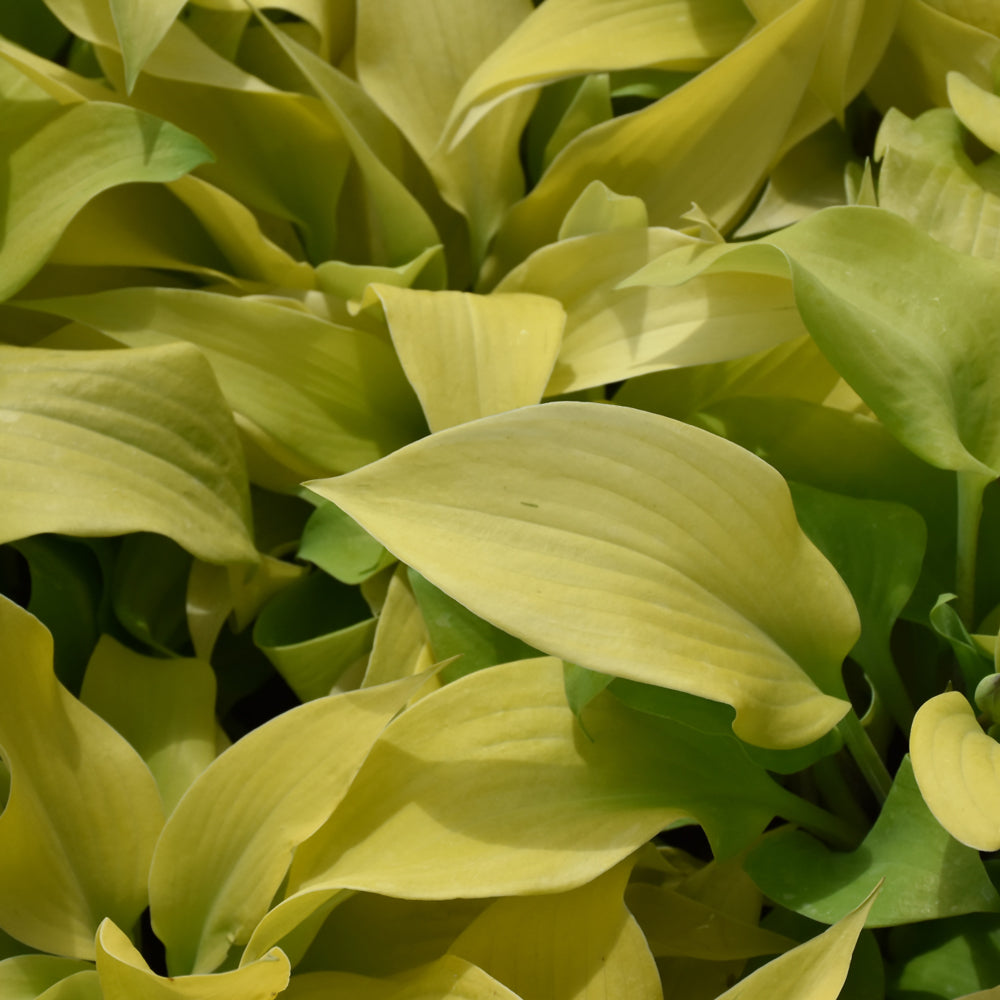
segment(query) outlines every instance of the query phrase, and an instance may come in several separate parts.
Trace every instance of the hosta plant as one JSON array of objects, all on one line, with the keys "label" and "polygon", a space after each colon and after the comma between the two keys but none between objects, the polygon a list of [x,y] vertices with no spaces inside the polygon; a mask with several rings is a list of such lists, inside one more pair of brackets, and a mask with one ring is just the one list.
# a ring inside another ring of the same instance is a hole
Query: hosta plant
[{"label": "hosta plant", "polygon": [[0,753],[0,996],[5,1000],[327,1000],[597,1000],[902,1000],[1000,996],[1000,569],[1000,333],[1000,14],[975,0],[298,0],[21,0],[0,9]]}]

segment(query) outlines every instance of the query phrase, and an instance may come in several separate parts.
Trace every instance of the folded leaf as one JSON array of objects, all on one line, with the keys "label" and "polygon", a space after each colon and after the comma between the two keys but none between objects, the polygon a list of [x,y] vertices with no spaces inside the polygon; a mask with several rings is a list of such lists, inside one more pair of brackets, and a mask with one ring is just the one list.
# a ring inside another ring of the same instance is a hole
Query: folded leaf
[{"label": "folded leaf", "polygon": [[153,972],[128,938],[110,919],[101,923],[97,938],[97,964],[104,1000],[273,1000],[288,984],[290,972],[289,961],[280,950],[274,949],[256,962],[238,969],[214,975],[162,977]]},{"label": "folded leaf", "polygon": [[857,613],[843,582],[797,527],[784,481],[765,463],[713,435],[653,414],[600,404],[556,403],[514,411],[435,434],[347,477],[309,484],[316,493],[334,501],[402,560],[478,615],[539,649],[598,671],[673,688],[731,704],[737,710],[733,728],[747,742],[774,748],[801,747],[828,732],[846,712],[839,667],[858,634]]},{"label": "folded leaf", "polygon": [[0,143],[5,163],[6,180],[0,251],[0,299],[11,297],[38,271],[75,214],[103,190],[126,183],[173,181],[211,158],[211,153],[199,140],[168,123],[137,110],[120,105],[92,102],[61,109],[54,101],[23,121],[12,120],[5,128]]},{"label": "folded leaf", "polygon": [[218,563],[255,563],[258,557],[248,531],[249,501],[242,456],[230,415],[204,357],[188,345],[175,345],[132,351],[62,351],[0,346],[0,496],[5,507],[0,542],[47,531],[92,536],[147,531],[166,535],[200,558]]},{"label": "folded leaf", "polygon": [[556,300],[535,295],[511,294],[476,295],[449,291],[422,291],[373,284],[371,291],[381,301],[394,345],[408,379],[418,396],[432,432],[467,421],[539,402],[549,379],[561,339],[565,313]]},{"label": "folded leaf", "polygon": [[96,927],[106,915],[131,927],[147,904],[146,878],[153,849],[163,823],[163,811],[156,785],[147,767],[122,736],[73,697],[57,682],[52,667],[52,638],[40,622],[6,598],[0,596],[0,636],[4,637],[0,668],[4,697],[0,704],[0,747],[12,777],[10,796],[0,817],[0,927],[31,947],[76,958],[93,959]]},{"label": "folded leaf", "polygon": [[958,841],[978,850],[992,851],[1000,849],[1000,745],[982,730],[968,701],[958,692],[948,692],[930,699],[916,713],[910,737],[910,752],[915,777],[927,806],[941,825]]},{"label": "folded leaf", "polygon": [[160,838],[149,876],[151,914],[154,929],[167,948],[168,966],[174,974],[211,971],[221,964],[233,942],[243,942],[266,911],[281,882],[297,845],[321,825],[344,793],[379,732],[421,685],[425,678],[409,678],[395,684],[319,699],[284,713],[237,741],[202,774],[172,814]]}]

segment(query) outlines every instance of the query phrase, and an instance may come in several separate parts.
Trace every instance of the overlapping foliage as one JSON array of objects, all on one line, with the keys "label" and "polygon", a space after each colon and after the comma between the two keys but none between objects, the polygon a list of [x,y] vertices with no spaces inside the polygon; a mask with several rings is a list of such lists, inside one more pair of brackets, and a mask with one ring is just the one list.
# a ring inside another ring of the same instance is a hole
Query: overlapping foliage
[{"label": "overlapping foliage", "polygon": [[22,0],[0,8],[0,989],[3,1000],[236,1000],[350,998],[801,1000],[992,996],[1000,987],[999,569],[1000,385],[1000,15],[971,0],[441,0]]}]

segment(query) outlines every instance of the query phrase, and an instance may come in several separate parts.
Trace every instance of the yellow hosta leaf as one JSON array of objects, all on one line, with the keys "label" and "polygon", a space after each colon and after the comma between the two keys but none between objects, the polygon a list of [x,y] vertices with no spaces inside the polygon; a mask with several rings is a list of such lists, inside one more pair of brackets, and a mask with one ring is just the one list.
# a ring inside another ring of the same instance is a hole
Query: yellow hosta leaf
[{"label": "yellow hosta leaf", "polygon": [[773,1000],[777,997],[787,1000],[836,1000],[846,979],[854,948],[879,888],[878,886],[856,909],[818,936],[776,958],[721,995],[717,1000]]},{"label": "yellow hosta leaf", "polygon": [[950,72],[947,78],[948,98],[961,123],[982,142],[995,152],[1000,152],[1000,97],[974,82],[960,72]]},{"label": "yellow hosta leaf", "polygon": [[145,531],[166,535],[197,556],[210,562],[254,564],[259,556],[249,537],[249,499],[242,456],[231,418],[205,359],[187,344],[137,350],[64,351],[0,346],[0,498],[4,510],[0,538],[4,542],[46,531],[93,536]]},{"label": "yellow hosta leaf", "polygon": [[153,849],[163,823],[163,812],[155,781],[144,763],[123,738],[58,683],[52,667],[52,637],[37,618],[0,596],[0,689],[0,746],[12,780],[9,800],[0,816],[0,927],[19,940],[38,949],[77,958],[93,959],[96,927],[106,915],[131,927],[147,904],[146,878]]},{"label": "yellow hosta leaf", "polygon": [[628,858],[592,882],[568,892],[536,896],[502,898],[489,906],[452,944],[451,952],[469,960],[512,989],[523,1000],[603,1000],[617,997],[632,1000],[662,1000],[663,994],[655,962],[641,930],[623,902],[623,893],[635,860]]},{"label": "yellow hosta leaf", "polygon": [[480,260],[506,209],[523,195],[524,183],[517,143],[533,104],[532,99],[509,102],[457,147],[449,150],[439,145],[448,114],[464,80],[532,11],[530,0],[467,0],[457,5],[447,0],[409,0],[404,5],[392,0],[360,0],[357,11],[356,59],[359,82],[404,133],[430,170],[444,199],[469,219],[474,257]]},{"label": "yellow hosta leaf", "polygon": [[215,758],[215,674],[207,662],[195,659],[167,659],[144,656],[124,647],[109,636],[102,636],[90,660],[81,690],[81,701],[113,726],[129,742],[151,770],[159,788],[165,812],[169,816],[185,791]]},{"label": "yellow hosta leaf", "polygon": [[235,970],[218,974],[166,977],[155,975],[129,939],[110,919],[101,923],[97,938],[97,967],[104,1000],[273,1000],[288,984],[290,972],[289,961],[279,949],[275,949],[255,962]]},{"label": "yellow hosta leaf", "polygon": [[968,701],[958,692],[948,692],[929,699],[916,713],[910,735],[910,754],[916,780],[926,804],[940,824],[958,841],[979,850],[991,851],[1000,849],[1000,745],[982,730]]},{"label": "yellow hosta leaf", "polygon": [[436,961],[388,978],[374,978],[346,972],[318,972],[293,976],[287,992],[282,994],[283,1000],[521,1000],[516,995],[476,966],[452,955],[446,955]]},{"label": "yellow hosta leaf", "polygon": [[620,194],[643,197],[652,225],[677,225],[694,200],[720,229],[727,229],[741,214],[781,150],[820,50],[834,0],[802,0],[682,87],[648,107],[587,130],[562,151],[529,195],[512,208],[499,231],[493,257],[487,262],[486,277],[494,279],[539,246],[553,241],[566,211],[590,182],[598,178]]},{"label": "yellow hosta leaf", "polygon": [[[379,614],[371,653],[362,686],[366,688],[423,672],[431,666],[432,658],[426,626],[406,575],[406,566],[397,566],[388,587],[384,604]],[[427,683],[433,687],[439,683],[436,678]]]},{"label": "yellow hosta leaf", "polygon": [[149,876],[153,928],[166,947],[171,972],[206,972],[218,967],[234,942],[243,942],[267,910],[297,846],[320,826],[343,795],[380,731],[426,680],[409,677],[395,684],[318,699],[278,716],[235,743],[202,774],[172,814],[159,841]]},{"label": "yellow hosta leaf", "polygon": [[431,431],[437,431],[471,420],[539,402],[550,375],[561,340],[565,314],[558,301],[536,295],[494,294],[486,296],[447,291],[421,291],[374,284],[370,289],[383,305],[392,340],[408,378],[420,400]]},{"label": "yellow hosta leaf", "polygon": [[829,731],[847,711],[839,668],[858,635],[858,616],[845,584],[799,529],[785,483],[771,467],[731,443],[687,425],[624,407],[579,403],[556,403],[516,410],[432,435],[348,476],[311,483],[311,488],[343,509],[404,562],[481,617],[537,648],[599,671],[673,688],[730,704],[737,710],[733,728],[746,741],[774,748],[803,746]]},{"label": "yellow hosta leaf", "polygon": [[519,28],[475,68],[458,93],[448,121],[447,137],[456,144],[494,108],[512,95],[542,86],[552,80],[596,71],[654,66],[679,70],[698,70],[729,51],[754,25],[743,5],[733,0],[628,0],[610,5],[602,0],[546,0]]},{"label": "yellow hosta leaf", "polygon": [[35,1000],[51,987],[69,977],[92,968],[88,964],[81,961],[47,955],[20,955],[0,961],[0,995],[6,1000]]}]

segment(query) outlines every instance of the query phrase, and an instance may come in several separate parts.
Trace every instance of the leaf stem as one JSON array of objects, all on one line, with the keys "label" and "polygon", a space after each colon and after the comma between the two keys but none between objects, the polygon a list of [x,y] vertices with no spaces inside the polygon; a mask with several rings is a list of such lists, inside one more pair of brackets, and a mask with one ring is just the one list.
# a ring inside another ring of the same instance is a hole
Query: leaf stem
[{"label": "leaf stem", "polygon": [[969,630],[974,626],[976,561],[979,526],[982,510],[983,493],[991,478],[983,473],[962,470],[957,472],[957,505],[956,612]]},{"label": "leaf stem", "polygon": [[833,848],[843,850],[854,850],[863,838],[863,832],[847,821],[824,808],[788,791],[790,800],[787,808],[782,811],[782,817],[796,824],[805,830],[818,836]]},{"label": "leaf stem", "polygon": [[855,712],[851,710],[838,724],[838,728],[848,749],[867,783],[874,794],[880,807],[884,802],[892,785],[892,779],[884,763],[869,738]]}]

